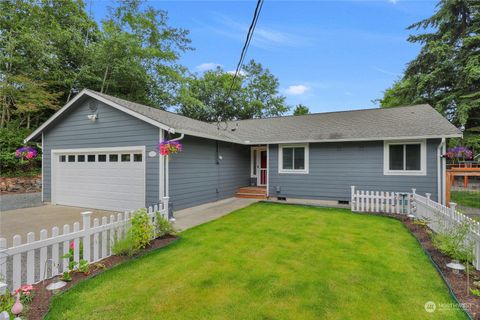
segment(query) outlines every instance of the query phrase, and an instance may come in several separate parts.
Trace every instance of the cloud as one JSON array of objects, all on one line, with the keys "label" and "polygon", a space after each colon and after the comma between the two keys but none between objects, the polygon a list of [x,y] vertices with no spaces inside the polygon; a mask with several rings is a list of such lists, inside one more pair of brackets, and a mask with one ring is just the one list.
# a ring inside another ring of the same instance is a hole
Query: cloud
[{"label": "cloud", "polygon": [[204,72],[210,70],[218,68],[216,67],[221,67],[222,65],[217,63],[209,62],[207,63],[203,63],[195,67],[196,70],[200,72]]},{"label": "cloud", "polygon": [[286,94],[293,95],[301,95],[305,93],[309,90],[310,90],[310,87],[303,85],[293,85],[291,86],[290,86],[285,90]]},{"label": "cloud", "polygon": [[[309,44],[312,41],[303,36],[266,27],[259,24],[256,28],[250,45],[262,48],[267,48],[283,46],[293,47],[304,46]],[[214,32],[237,40],[244,41],[248,30],[249,24],[247,23],[241,23],[222,14],[216,13],[215,26],[206,26]]]},{"label": "cloud", "polygon": [[[237,73],[239,74],[237,75],[244,76],[247,74],[245,71],[241,70]],[[226,72],[229,74],[234,75],[235,75],[236,71],[237,70],[231,70]]]},{"label": "cloud", "polygon": [[399,0],[388,0],[389,3],[396,4],[398,1]]}]

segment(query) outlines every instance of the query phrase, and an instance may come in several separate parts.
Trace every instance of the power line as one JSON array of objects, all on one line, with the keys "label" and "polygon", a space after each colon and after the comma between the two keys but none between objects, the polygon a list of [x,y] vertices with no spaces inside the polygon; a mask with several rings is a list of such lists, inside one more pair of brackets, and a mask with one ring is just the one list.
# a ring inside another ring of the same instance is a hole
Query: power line
[{"label": "power line", "polygon": [[[225,103],[229,103],[227,101],[235,84],[236,79],[237,79],[243,65],[244,60],[252,39],[255,28],[263,6],[264,0],[258,0],[255,9],[253,17],[247,33],[247,36],[244,43],[236,69],[236,70],[229,89],[227,92],[225,99]],[[217,118],[217,126],[220,130],[220,118],[221,114],[219,114]]]}]

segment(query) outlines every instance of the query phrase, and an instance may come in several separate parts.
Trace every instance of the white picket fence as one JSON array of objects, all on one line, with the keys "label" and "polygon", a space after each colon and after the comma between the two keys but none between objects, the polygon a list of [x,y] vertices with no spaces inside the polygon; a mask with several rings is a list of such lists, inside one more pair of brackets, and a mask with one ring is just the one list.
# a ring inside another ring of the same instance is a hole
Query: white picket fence
[{"label": "white picket fence", "polygon": [[409,193],[374,191],[356,190],[356,186],[351,186],[351,211],[356,212],[383,213],[398,214],[411,214],[411,194]]},{"label": "white picket fence", "polygon": [[[58,227],[52,227],[50,237],[46,229],[41,230],[37,241],[34,232],[29,232],[25,243],[22,243],[22,238],[19,234],[14,236],[12,246],[7,248],[6,238],[0,238],[0,282],[5,282],[12,291],[24,284],[33,284],[68,271],[69,259],[61,257],[69,252],[71,244],[73,248],[73,258],[77,263],[81,258],[91,263],[99,261],[112,255],[112,248],[116,241],[124,238],[129,228],[133,211],[113,215],[93,219],[93,226],[91,222],[91,212],[82,212],[82,229],[79,222],[75,222],[72,230],[70,225],[64,224],[61,235]],[[164,198],[161,204],[146,209],[153,226],[156,221],[156,212],[160,213],[162,217],[168,219],[168,198]],[[81,256],[81,245],[83,251]]]},{"label": "white picket fence", "polygon": [[455,225],[466,221],[470,227],[470,231],[469,238],[475,242],[474,254],[475,258],[473,264],[477,270],[480,270],[480,223],[461,213],[456,210],[456,204],[450,201],[450,207],[447,207],[430,199],[430,194],[426,194],[425,197],[413,192],[412,197],[414,213],[415,217],[427,221],[430,228],[435,232],[440,232],[446,230],[448,230]]}]

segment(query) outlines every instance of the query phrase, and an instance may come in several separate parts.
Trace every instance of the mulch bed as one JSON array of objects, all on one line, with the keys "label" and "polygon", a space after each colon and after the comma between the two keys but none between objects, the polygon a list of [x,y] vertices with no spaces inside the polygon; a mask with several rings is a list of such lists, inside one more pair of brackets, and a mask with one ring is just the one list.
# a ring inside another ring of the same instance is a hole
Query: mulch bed
[{"label": "mulch bed", "polygon": [[[412,233],[440,270],[442,276],[449,286],[459,302],[469,313],[473,319],[480,319],[480,298],[470,293],[467,287],[467,277],[466,272],[462,272],[459,274],[455,274],[452,269],[445,266],[453,260],[446,256],[433,246],[431,236],[425,227],[413,223],[413,220],[404,216],[397,216]],[[475,288],[472,281],[480,281],[480,271],[475,270],[472,266],[470,269],[470,288]]]},{"label": "mulch bed", "polygon": [[[87,279],[94,277],[104,271],[134,258],[142,256],[151,251],[167,246],[179,238],[176,236],[167,236],[155,239],[149,246],[139,252],[139,253],[132,257],[114,255],[104,259],[96,263],[91,264],[90,272],[88,275],[78,272],[71,273],[72,281],[68,282],[66,286],[59,290],[59,292],[64,292],[76,284]],[[61,276],[56,277],[34,285],[34,289],[35,295],[32,302],[28,307],[28,310],[26,315],[26,319],[33,320],[42,320],[49,310],[50,304],[54,294],[50,291],[46,290],[46,286]]]}]

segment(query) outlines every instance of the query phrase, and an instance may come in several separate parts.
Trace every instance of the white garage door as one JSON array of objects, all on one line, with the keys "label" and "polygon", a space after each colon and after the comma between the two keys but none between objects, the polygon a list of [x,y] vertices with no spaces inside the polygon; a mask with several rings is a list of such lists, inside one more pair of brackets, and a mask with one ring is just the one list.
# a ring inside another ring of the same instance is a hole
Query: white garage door
[{"label": "white garage door", "polygon": [[145,156],[143,147],[124,148],[95,150],[76,149],[72,150],[52,150],[52,203],[56,204],[117,211],[134,210],[145,206]]}]

